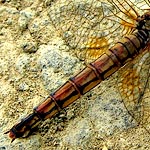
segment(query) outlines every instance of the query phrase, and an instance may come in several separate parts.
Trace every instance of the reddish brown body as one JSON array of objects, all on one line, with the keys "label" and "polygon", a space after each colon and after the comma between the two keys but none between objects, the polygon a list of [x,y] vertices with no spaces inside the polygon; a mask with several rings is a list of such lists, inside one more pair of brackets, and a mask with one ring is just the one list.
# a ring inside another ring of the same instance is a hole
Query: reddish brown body
[{"label": "reddish brown body", "polygon": [[[139,52],[145,48],[150,41],[149,39],[150,37],[150,24],[144,24],[143,26],[143,20],[145,21],[146,20],[150,21],[150,13],[146,13],[140,18],[143,18],[139,21],[139,25],[137,30],[132,33],[132,34],[125,37],[121,40],[115,44],[115,46],[109,49],[95,61],[91,63],[78,74],[75,77],[71,78],[62,86],[55,92],[48,97],[44,102],[40,104],[35,108],[34,109],[33,113],[28,116],[22,120],[21,121],[21,122],[13,126],[7,133],[9,132],[9,135],[12,140],[19,137],[24,137],[29,134],[32,130],[34,128],[38,125],[41,120],[44,120],[52,117],[62,109],[66,107],[70,104],[77,100],[80,96],[84,94],[93,88],[97,85],[102,81],[111,75],[115,72],[122,66],[126,63],[127,59],[132,58],[133,58],[140,53]],[[144,27],[146,26],[147,28]]]},{"label": "reddish brown body", "polygon": [[33,128],[37,126],[40,121],[52,117],[62,109],[66,107],[70,104],[77,100],[80,96],[84,94],[93,88],[100,83],[100,82],[108,77],[118,70],[123,64],[124,66],[125,61],[129,58],[135,57],[139,52],[141,49],[145,47],[149,39],[149,37],[148,32],[147,32],[143,30],[140,30],[124,38],[115,45],[115,46],[110,49],[104,54],[98,58],[98,59],[91,63],[78,74],[74,77],[70,79],[61,87],[54,93],[49,96],[46,100],[35,108],[34,107],[34,112],[28,116],[19,123],[14,126],[9,132],[9,136],[13,139],[27,135]]}]

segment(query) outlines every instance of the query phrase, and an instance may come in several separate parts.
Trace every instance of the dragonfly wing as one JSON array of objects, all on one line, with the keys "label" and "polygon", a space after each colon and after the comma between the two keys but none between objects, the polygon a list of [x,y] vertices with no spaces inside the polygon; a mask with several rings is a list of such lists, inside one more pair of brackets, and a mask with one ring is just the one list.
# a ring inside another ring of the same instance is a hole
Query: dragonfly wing
[{"label": "dragonfly wing", "polygon": [[128,63],[118,71],[118,87],[125,106],[128,111],[131,115],[137,122],[138,124],[142,124],[150,133],[150,102],[148,94],[150,93],[150,88],[148,88],[150,81],[150,52],[146,51],[144,51],[144,52],[140,54],[134,59],[130,62]]},{"label": "dragonfly wing", "polygon": [[[81,59],[94,59],[98,57],[107,50],[111,45],[113,43],[122,37],[122,36],[132,32],[136,25],[136,19],[138,16],[137,11],[138,13],[139,8],[137,8],[135,4],[125,0],[108,0],[104,1],[98,0],[89,0],[91,1],[84,0],[80,1],[66,0],[64,3],[64,0],[58,0],[49,8],[49,14],[51,22],[54,26],[56,30],[60,35],[73,52],[75,51]],[[134,12],[131,6],[135,6],[136,8],[136,12]],[[120,7],[121,9],[123,11],[120,11]]]}]

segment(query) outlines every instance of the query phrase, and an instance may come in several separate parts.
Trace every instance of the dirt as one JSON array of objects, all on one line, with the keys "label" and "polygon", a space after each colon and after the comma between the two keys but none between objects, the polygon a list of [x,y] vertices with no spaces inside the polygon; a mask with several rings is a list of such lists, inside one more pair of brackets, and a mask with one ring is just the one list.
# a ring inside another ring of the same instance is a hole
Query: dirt
[{"label": "dirt", "polygon": [[17,150],[30,149],[34,150],[67,149],[71,150],[82,149],[91,149],[96,150],[100,149],[105,150],[143,150],[150,149],[149,140],[150,142],[149,134],[145,129],[137,125],[125,108],[116,87],[116,74],[111,77],[98,86],[64,110],[59,113],[56,117],[47,120],[41,123],[33,134],[27,138],[22,138],[16,139],[12,144],[8,135],[3,133],[12,127],[17,122],[28,114],[32,112],[33,108],[37,105],[49,95],[49,93],[53,92],[66,81],[69,77],[74,75],[81,70],[84,66],[83,62],[76,57],[73,52],[67,50],[70,48],[66,46],[65,43],[59,35],[53,25],[49,22],[48,9],[53,3],[53,1],[30,0],[17,1],[1,0],[0,3],[0,88],[0,149]]}]

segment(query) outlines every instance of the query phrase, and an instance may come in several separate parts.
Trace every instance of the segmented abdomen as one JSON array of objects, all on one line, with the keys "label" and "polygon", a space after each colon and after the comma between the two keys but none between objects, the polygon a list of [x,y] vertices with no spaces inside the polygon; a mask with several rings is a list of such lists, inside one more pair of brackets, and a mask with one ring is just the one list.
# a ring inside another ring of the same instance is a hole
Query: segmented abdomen
[{"label": "segmented abdomen", "polygon": [[9,131],[9,135],[12,139],[13,140],[16,138],[25,136],[29,134],[32,129],[38,125],[41,120],[44,120],[52,117],[62,109],[66,107],[70,104],[77,100],[80,96],[84,94],[93,88],[100,83],[100,82],[108,77],[118,70],[120,67],[124,65],[128,58],[132,58],[136,56],[140,51],[142,49],[146,46],[148,39],[148,34],[147,32],[143,30],[139,30],[130,35],[125,37],[108,50],[96,60],[88,65],[82,71],[72,78],[71,78],[62,86],[55,92],[48,97],[45,101],[40,104],[35,108],[34,109],[33,113],[29,115],[19,123],[13,126]]}]

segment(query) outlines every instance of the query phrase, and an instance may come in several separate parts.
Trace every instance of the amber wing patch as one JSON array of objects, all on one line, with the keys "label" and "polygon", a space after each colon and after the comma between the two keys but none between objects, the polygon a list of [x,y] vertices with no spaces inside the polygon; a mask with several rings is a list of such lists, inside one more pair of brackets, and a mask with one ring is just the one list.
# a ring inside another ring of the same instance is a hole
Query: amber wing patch
[{"label": "amber wing patch", "polygon": [[123,99],[124,104],[128,111],[131,115],[137,122],[139,124],[143,125],[149,132],[150,134],[150,89],[149,85],[150,81],[150,53],[147,51],[145,51],[139,55],[130,62],[128,63],[122,68],[118,71],[118,87],[121,95],[122,101]]}]

